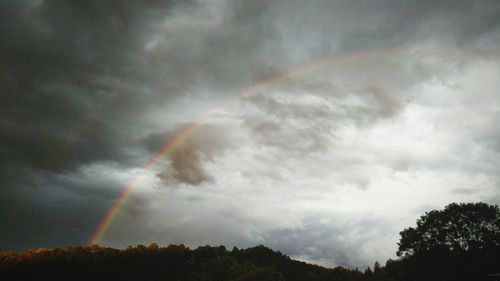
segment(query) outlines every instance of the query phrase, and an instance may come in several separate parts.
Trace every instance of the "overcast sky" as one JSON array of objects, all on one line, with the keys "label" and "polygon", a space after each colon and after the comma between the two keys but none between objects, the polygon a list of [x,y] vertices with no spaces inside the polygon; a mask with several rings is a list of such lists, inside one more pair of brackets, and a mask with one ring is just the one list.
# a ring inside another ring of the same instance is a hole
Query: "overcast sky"
[{"label": "overcast sky", "polygon": [[[162,244],[181,243],[193,247],[206,244],[245,247],[263,244],[298,259],[329,266],[363,267],[395,257],[400,230],[413,225],[422,213],[455,202],[500,202],[500,2],[495,0],[402,1],[262,0],[79,1],[7,0],[0,2],[0,250],[22,251],[31,248],[85,245],[127,184],[135,179],[133,191],[99,241],[103,245],[117,247],[155,242]],[[176,134],[194,123],[200,123],[178,147],[150,169],[142,169]],[[280,77],[226,104],[220,104],[257,84],[275,77]]]}]

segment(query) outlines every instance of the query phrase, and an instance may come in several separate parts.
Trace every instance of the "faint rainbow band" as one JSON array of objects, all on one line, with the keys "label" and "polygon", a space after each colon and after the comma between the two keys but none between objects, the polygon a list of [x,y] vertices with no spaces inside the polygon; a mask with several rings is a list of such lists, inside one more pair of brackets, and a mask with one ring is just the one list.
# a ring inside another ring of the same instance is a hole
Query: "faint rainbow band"
[{"label": "faint rainbow band", "polygon": [[430,49],[394,48],[387,48],[387,49],[363,51],[341,55],[331,56],[309,63],[304,64],[297,66],[266,79],[260,81],[230,97],[217,105],[214,109],[206,113],[194,123],[186,127],[166,143],[158,153],[153,157],[149,161],[141,170],[125,187],[120,195],[101,222],[90,240],[90,244],[97,244],[103,235],[112,223],[121,207],[127,200],[133,189],[139,182],[142,175],[156,166],[163,158],[167,156],[193,132],[221,109],[228,107],[245,98],[279,82],[289,79],[296,75],[338,65],[345,63],[355,62],[367,59],[407,52],[413,52],[413,54],[424,53],[461,52],[483,54],[491,54],[498,58],[498,51],[488,51],[477,49],[437,48]]}]

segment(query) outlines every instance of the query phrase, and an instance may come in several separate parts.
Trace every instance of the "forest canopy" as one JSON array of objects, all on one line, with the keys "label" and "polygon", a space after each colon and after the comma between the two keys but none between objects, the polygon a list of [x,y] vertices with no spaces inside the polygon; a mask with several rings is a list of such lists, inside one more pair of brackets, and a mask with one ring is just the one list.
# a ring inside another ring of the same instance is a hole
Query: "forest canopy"
[{"label": "forest canopy", "polygon": [[500,211],[498,206],[492,206],[481,202],[479,203],[453,203],[448,205],[442,210],[434,210],[427,212],[418,219],[416,227],[409,227],[400,232],[401,237],[397,254],[399,256],[406,256],[433,251],[439,249],[444,249],[452,251],[471,251],[500,246]]}]

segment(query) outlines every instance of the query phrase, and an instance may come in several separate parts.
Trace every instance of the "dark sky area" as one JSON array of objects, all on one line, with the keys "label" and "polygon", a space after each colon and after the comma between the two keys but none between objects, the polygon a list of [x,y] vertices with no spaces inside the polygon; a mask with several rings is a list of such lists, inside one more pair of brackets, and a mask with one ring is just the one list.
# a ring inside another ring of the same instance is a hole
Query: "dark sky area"
[{"label": "dark sky area", "polygon": [[[451,202],[500,202],[500,0],[403,0],[259,0],[81,1],[5,0],[0,2],[0,251],[87,244],[125,187],[133,182],[130,194],[99,239],[101,245],[117,247],[155,242],[160,244],[181,243],[193,247],[206,244],[244,247],[263,244],[298,259],[329,266],[340,265],[361,267],[395,257],[399,232],[426,211],[443,207]],[[192,128],[174,148],[148,168],[143,167],[169,143],[188,127]]]}]

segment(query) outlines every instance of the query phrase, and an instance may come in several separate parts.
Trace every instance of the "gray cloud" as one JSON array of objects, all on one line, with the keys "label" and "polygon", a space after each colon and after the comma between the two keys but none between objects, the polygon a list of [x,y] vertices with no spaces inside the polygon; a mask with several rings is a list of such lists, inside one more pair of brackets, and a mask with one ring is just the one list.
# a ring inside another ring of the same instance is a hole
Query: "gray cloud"
[{"label": "gray cloud", "polygon": [[[369,266],[394,254],[396,232],[414,222],[420,206],[440,207],[451,201],[484,201],[498,204],[500,135],[497,131],[498,109],[500,22],[498,1],[328,1],[276,0],[272,1],[216,0],[171,1],[32,1],[3,1],[0,6],[0,191],[0,244],[0,250],[21,250],[33,247],[85,244],[125,186],[138,177],[140,181],[101,241],[107,245],[122,246],[135,243],[184,243],[194,246],[207,243],[243,247],[265,243],[295,257],[328,265]],[[373,50],[390,50],[395,47],[408,50],[349,60],[295,73],[240,100],[219,105],[243,89],[306,63]],[[184,127],[199,121],[210,109],[215,111],[155,168],[145,171],[141,168]]]},{"label": "gray cloud", "polygon": [[325,218],[319,218],[317,217],[304,219],[302,228],[292,229],[277,229],[269,232],[265,240],[269,244],[284,251],[293,257],[314,261],[319,264],[328,265],[334,264],[353,268],[357,266],[372,266],[366,263],[367,259],[375,260],[391,253],[383,252],[378,249],[378,257],[369,252],[373,249],[371,244],[385,235],[389,235],[394,236],[389,232],[390,228],[382,218],[371,217],[367,214],[358,214],[350,218],[351,221],[343,220],[351,215],[343,214],[334,216],[341,219],[331,220],[331,215]]},{"label": "gray cloud", "polygon": [[[213,181],[213,177],[206,172],[203,166],[205,161],[214,161],[218,155],[231,146],[224,136],[224,131],[220,128],[213,125],[205,124],[201,124],[186,134],[172,152],[168,154],[171,163],[162,171],[158,175],[165,180],[174,179],[182,183],[186,183],[192,185],[197,185],[204,182],[209,182]],[[177,129],[166,133],[156,133],[148,136],[145,142],[149,150],[154,154],[158,153],[165,145],[174,139],[186,128],[193,126],[193,124],[185,124]]]}]

